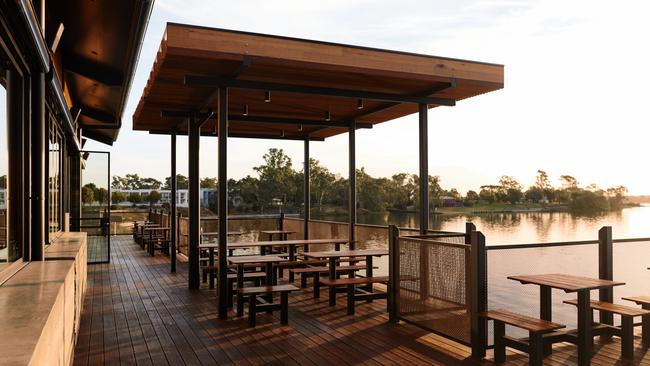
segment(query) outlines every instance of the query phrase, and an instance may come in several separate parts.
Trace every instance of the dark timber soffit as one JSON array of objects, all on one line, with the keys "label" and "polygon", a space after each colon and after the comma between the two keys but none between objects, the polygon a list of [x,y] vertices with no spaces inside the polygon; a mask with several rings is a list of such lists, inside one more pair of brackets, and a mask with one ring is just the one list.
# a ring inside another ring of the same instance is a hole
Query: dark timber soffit
[{"label": "dark timber soffit", "polygon": [[[308,138],[311,141],[323,141],[326,139],[322,137],[315,137],[303,135],[288,135],[282,136],[278,134],[266,134],[232,133],[228,132],[228,138],[241,138],[260,139],[283,140],[288,140],[303,141]],[[167,130],[150,130],[149,133],[155,135],[170,135],[174,132]],[[202,131],[200,136],[209,137],[218,137],[218,133],[207,131]],[[175,132],[177,136],[186,136],[188,131],[180,130]]]},{"label": "dark timber soffit", "polygon": [[248,81],[217,77],[212,77],[192,75],[186,75],[184,82],[186,86],[203,87],[229,87],[241,89],[248,89],[273,91],[302,94],[311,94],[315,95],[361,99],[376,100],[380,101],[404,103],[413,103],[446,106],[455,106],[455,100],[446,98],[412,96],[406,95],[351,90],[343,89],[315,87],[252,81]]}]

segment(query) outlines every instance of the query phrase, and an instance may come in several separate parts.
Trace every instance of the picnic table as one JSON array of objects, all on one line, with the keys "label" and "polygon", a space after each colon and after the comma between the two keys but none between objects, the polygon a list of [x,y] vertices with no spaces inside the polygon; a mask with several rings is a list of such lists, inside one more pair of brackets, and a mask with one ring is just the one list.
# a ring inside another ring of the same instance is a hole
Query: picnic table
[{"label": "picnic table", "polygon": [[624,285],[626,283],[564,274],[542,274],[538,275],[525,275],[509,276],[506,278],[525,284],[534,284],[540,286],[540,319],[552,321],[552,297],[551,289],[557,289],[562,290],[568,293],[577,293],[578,321],[577,337],[578,355],[578,365],[589,365],[591,359],[593,343],[592,331],[593,323],[592,319],[593,315],[590,305],[590,291],[593,290],[610,288],[616,286]]},{"label": "picnic table", "polygon": [[268,235],[268,240],[273,240],[274,236],[276,235],[280,236],[278,240],[287,240],[289,234],[293,234],[297,232],[289,230],[288,230],[263,230],[259,233]]},{"label": "picnic table", "polygon": [[329,279],[336,279],[336,271],[337,259],[349,257],[366,257],[366,277],[373,277],[373,257],[385,256],[389,254],[388,249],[363,249],[361,250],[331,251],[311,252],[306,252],[302,254],[307,258],[318,259],[328,259],[329,263]]},{"label": "picnic table", "polygon": [[[265,285],[270,286],[277,284],[277,279],[273,265],[286,260],[281,257],[267,255],[265,256],[238,256],[229,258],[229,263],[237,266],[237,289],[243,288],[244,284],[244,268],[246,264],[265,264],[266,281]],[[238,308],[243,300],[240,292],[238,291],[237,299],[238,303]]]},{"label": "picnic table", "polygon": [[[150,255],[154,256],[155,246],[155,241],[160,240],[164,242],[168,240],[167,234],[171,229],[168,227],[157,226],[148,226],[143,228],[143,244],[146,244],[147,248],[146,248]],[[162,242],[161,245],[165,245]]]}]

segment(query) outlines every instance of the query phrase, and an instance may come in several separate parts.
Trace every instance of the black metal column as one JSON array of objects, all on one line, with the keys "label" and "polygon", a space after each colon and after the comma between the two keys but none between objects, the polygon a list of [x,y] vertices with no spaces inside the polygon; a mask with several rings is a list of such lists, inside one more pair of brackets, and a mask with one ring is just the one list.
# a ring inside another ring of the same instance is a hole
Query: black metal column
[{"label": "black metal column", "polygon": [[176,197],[177,193],[176,166],[176,132],[174,131],[171,135],[171,160],[170,158],[171,166],[171,176],[170,209],[170,225],[171,229],[170,238],[170,252],[171,272],[176,272],[177,232],[177,216]]},{"label": "black metal column", "polygon": [[22,94],[23,98],[22,143],[22,154],[23,160],[22,165],[24,188],[22,200],[24,229],[23,230],[23,259],[28,262],[31,257],[31,229],[28,227],[31,222],[31,82],[29,78],[24,78],[22,83],[23,87]]},{"label": "black metal column", "polygon": [[[303,172],[304,174],[304,200],[303,198],[304,207],[303,238],[308,241],[309,237],[309,231],[310,211],[311,207],[310,192],[310,148],[309,137],[306,137],[304,143],[304,168]],[[308,247],[306,244],[303,250],[308,251]]]},{"label": "black metal column", "polygon": [[[613,251],[612,230],[612,226],[604,226],[598,231],[599,243],[599,279],[613,281]],[[613,288],[599,289],[599,300],[612,303],[614,301]],[[613,325],[613,314],[608,312],[600,312],[600,323]]]},{"label": "black metal column", "polygon": [[[356,127],[354,122],[351,122],[349,129],[349,221],[349,232],[348,237],[350,241],[355,240],[355,226],[357,218],[356,202],[356,141],[355,137]],[[355,249],[355,244],[351,241],[348,248]]]},{"label": "black metal column", "polygon": [[428,171],[428,108],[427,104],[419,104],[419,166],[420,192],[420,232],[423,236],[427,233],[429,220],[429,200]]},{"label": "black metal column", "polygon": [[8,254],[9,262],[18,259],[25,246],[23,232],[28,226],[28,222],[24,221],[23,202],[23,196],[28,193],[24,191],[23,158],[23,95],[22,80],[19,74],[8,70],[6,74],[7,86],[6,84],[7,96],[6,102],[7,108],[7,139],[9,159],[8,160],[8,183],[7,181],[8,195],[6,196],[8,219],[7,225],[9,243],[14,242],[21,246],[19,248],[12,245],[8,246]]},{"label": "black metal column", "polygon": [[228,210],[227,165],[228,109],[228,88],[221,88],[219,91],[219,107],[218,130],[218,213],[219,217],[218,230],[219,234],[218,239],[219,244],[218,249],[218,282],[219,298],[218,315],[220,319],[226,319],[228,303],[227,294],[227,254]]},{"label": "black metal column", "polygon": [[195,114],[191,114],[188,123],[188,141],[189,148],[188,159],[188,180],[189,228],[188,242],[189,262],[188,285],[189,289],[197,289],[200,287],[199,264],[200,221],[200,201],[199,158],[200,125],[196,121]]},{"label": "black metal column", "polygon": [[81,205],[81,182],[82,184],[81,175],[82,175],[81,168],[81,152],[74,150],[70,152],[70,205],[71,227],[71,231],[76,232],[80,231]]},{"label": "black metal column", "polygon": [[46,229],[45,216],[45,183],[47,179],[45,167],[45,157],[46,151],[45,130],[46,126],[45,119],[45,75],[42,73],[34,73],[32,77],[31,110],[32,110],[31,133],[31,217],[30,225],[31,229],[31,261],[39,261],[44,259],[44,233]]}]

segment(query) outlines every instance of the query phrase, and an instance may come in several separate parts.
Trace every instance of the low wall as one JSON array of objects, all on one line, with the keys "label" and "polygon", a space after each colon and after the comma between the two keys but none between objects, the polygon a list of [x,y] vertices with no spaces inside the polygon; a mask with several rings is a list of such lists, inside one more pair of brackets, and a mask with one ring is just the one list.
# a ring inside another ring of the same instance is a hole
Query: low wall
[{"label": "low wall", "polygon": [[2,307],[0,314],[0,339],[2,339],[2,354],[0,365],[72,365],[73,354],[80,323],[81,310],[86,289],[87,279],[87,241],[85,233],[64,233],[45,250],[46,260],[39,262],[29,262],[0,286],[0,303]]}]

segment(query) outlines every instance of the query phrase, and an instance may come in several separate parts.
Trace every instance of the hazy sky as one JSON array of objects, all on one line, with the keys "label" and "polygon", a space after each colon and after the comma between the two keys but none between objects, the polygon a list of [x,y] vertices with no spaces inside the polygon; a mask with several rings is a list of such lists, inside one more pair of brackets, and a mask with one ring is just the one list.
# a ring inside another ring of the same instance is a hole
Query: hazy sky
[{"label": "hazy sky", "polygon": [[[442,1],[379,1],[375,0],[281,1],[257,1],[221,2],[198,0],[156,0],[118,140],[112,148],[98,143],[88,143],[86,148],[112,151],[112,174],[122,175],[132,172],[161,179],[169,174],[169,137],[131,131],[133,109],[139,100],[167,21],[323,40],[505,64],[505,90],[459,102],[456,107],[432,109],[429,113],[430,174],[441,176],[443,188],[457,187],[463,193],[482,184],[496,183],[501,175],[512,175],[526,185],[531,184],[538,169],[546,170],[557,186],[560,174],[574,175],[584,187],[593,182],[602,187],[625,184],[633,194],[650,194],[650,173],[645,167],[647,127],[650,115],[648,99],[650,92],[649,1],[536,1],[532,0]],[[417,172],[417,115],[385,123],[357,133],[357,165],[375,176],[389,176],[397,172]],[[271,147],[283,148],[292,158],[297,169],[302,161],[302,142],[230,139],[229,144],[229,176],[237,178],[254,173],[252,167],[262,164],[261,155]],[[312,144],[312,156],[336,173],[347,174],[347,134]],[[217,176],[216,138],[201,138],[201,176]],[[179,173],[187,174],[187,147],[185,138],[179,138]]]}]

